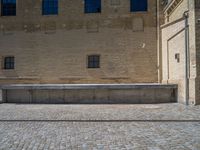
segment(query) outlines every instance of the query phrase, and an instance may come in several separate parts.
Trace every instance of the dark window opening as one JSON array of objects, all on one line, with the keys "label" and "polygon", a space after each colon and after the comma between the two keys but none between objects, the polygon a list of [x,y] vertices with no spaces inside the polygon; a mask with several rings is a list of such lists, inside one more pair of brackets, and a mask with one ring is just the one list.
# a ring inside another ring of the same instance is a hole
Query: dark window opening
[{"label": "dark window opening", "polygon": [[175,54],[175,58],[178,64],[180,61],[180,55],[181,54],[177,53]]},{"label": "dark window opening", "polygon": [[147,0],[132,0],[130,1],[131,5],[130,3],[131,8],[131,12],[138,12],[147,11],[148,7],[148,3]]},{"label": "dark window opening", "polygon": [[92,55],[88,56],[88,68],[100,68],[100,56],[98,55]]},{"label": "dark window opening", "polygon": [[16,16],[16,0],[1,0],[1,16]]},{"label": "dark window opening", "polygon": [[42,7],[42,14],[45,15],[57,15],[58,13],[58,0],[43,0]]},{"label": "dark window opening", "polygon": [[85,13],[100,13],[101,11],[101,0],[85,0]]},{"label": "dark window opening", "polygon": [[4,60],[4,69],[14,69],[15,65],[14,67],[15,62],[14,61],[14,57],[5,57]]}]

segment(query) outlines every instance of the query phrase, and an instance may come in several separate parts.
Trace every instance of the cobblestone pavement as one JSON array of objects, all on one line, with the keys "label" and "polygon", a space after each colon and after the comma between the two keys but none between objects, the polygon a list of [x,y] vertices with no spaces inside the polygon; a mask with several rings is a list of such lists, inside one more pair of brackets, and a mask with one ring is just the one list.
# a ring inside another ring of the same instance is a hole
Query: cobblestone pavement
[{"label": "cobblestone pavement", "polygon": [[0,120],[200,120],[200,106],[187,106],[179,104],[173,103],[175,104],[168,104],[146,105],[35,105],[13,104],[0,104]]},{"label": "cobblestone pavement", "polygon": [[[0,104],[0,150],[52,150],[200,150],[200,106],[188,107],[178,104],[143,105],[28,105],[6,104]],[[155,121],[151,121],[152,118]]]},{"label": "cobblestone pavement", "polygon": [[147,122],[144,123],[140,122],[132,122],[128,123],[122,122],[81,122],[83,123],[73,122],[0,122],[0,150],[6,150],[10,149],[15,150],[24,150],[28,149],[33,150],[44,150],[48,149],[53,150],[63,150],[67,149],[78,150],[123,150],[200,150],[200,123],[196,122],[181,123],[177,123]]}]

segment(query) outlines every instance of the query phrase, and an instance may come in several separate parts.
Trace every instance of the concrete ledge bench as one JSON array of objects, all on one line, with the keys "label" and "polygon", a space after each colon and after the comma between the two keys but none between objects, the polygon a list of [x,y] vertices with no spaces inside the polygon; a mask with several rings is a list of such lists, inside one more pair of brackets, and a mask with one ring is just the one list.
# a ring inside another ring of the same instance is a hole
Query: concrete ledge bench
[{"label": "concrete ledge bench", "polygon": [[7,103],[33,103],[56,104],[132,104],[151,103],[149,104],[156,103],[160,103],[177,102],[177,85],[169,84],[10,84],[8,85],[0,85],[1,93],[1,101]]}]

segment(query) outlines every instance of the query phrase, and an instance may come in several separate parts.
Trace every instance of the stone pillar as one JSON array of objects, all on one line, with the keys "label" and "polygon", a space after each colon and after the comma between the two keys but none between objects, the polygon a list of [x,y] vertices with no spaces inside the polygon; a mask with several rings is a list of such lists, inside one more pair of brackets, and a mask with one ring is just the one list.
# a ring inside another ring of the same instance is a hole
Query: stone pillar
[{"label": "stone pillar", "polygon": [[0,104],[3,103],[3,91],[4,90],[0,89]]}]

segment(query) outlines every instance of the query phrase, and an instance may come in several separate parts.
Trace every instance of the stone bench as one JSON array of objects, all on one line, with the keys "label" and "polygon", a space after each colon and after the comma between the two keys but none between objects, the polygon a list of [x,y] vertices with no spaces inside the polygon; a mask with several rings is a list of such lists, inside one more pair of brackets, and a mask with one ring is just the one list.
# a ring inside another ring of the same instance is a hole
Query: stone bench
[{"label": "stone bench", "polygon": [[64,104],[140,104],[145,103],[149,104],[158,103],[162,103],[177,102],[177,85],[169,84],[10,84],[8,85],[0,85],[1,102],[10,103],[31,103]]}]

